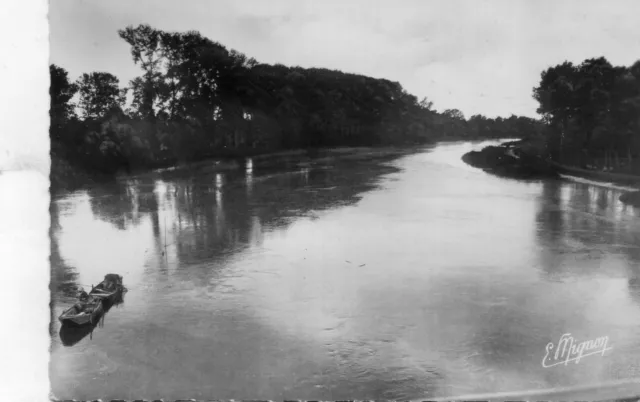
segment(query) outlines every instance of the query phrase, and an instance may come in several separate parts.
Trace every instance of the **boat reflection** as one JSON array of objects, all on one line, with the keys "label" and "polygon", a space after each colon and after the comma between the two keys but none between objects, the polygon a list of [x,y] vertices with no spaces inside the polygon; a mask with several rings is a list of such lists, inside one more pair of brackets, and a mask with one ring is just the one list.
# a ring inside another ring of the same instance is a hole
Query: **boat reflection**
[{"label": "boat reflection", "polygon": [[59,334],[61,342],[64,346],[69,347],[76,345],[78,343],[88,335],[91,336],[95,328],[100,327],[100,328],[104,327],[105,318],[111,308],[124,303],[124,292],[121,292],[117,298],[112,302],[105,300],[103,306],[103,312],[96,322],[92,324],[83,326],[75,326],[64,324],[61,326]]}]

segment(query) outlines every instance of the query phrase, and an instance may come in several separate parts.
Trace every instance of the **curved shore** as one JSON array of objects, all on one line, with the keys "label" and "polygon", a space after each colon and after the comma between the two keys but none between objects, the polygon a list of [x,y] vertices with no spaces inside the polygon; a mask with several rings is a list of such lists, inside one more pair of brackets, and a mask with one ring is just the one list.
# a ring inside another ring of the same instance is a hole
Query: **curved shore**
[{"label": "curved shore", "polygon": [[513,143],[508,143],[497,146],[488,146],[479,151],[472,151],[463,155],[462,159],[465,163],[489,173],[504,177],[528,180],[534,180],[552,178],[560,178],[559,174],[549,165],[534,158],[521,153],[519,149],[513,147]]},{"label": "curved shore", "polygon": [[[561,178],[563,174],[582,178],[628,185],[640,185],[640,175],[633,175],[586,170],[546,161],[523,150],[520,146],[525,140],[506,142],[497,146],[488,146],[479,151],[472,151],[462,155],[462,160],[469,165],[499,176],[527,180],[532,180],[550,178]],[[640,190],[623,193],[619,198],[622,203],[640,208]]]}]

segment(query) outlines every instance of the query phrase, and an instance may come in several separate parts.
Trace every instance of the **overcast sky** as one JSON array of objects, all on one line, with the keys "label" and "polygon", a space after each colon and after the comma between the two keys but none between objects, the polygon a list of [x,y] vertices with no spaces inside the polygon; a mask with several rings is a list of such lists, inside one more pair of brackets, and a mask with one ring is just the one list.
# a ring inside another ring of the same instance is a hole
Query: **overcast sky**
[{"label": "overcast sky", "polygon": [[56,0],[50,2],[51,61],[67,69],[75,80],[82,72],[107,71],[119,76],[122,86],[141,72],[133,63],[127,44],[117,36],[117,29],[146,22],[156,28],[172,31],[196,30],[213,40],[240,51],[262,62],[337,69],[398,81],[409,91],[420,98],[426,96],[435,103],[435,109],[458,108],[467,116],[478,113],[492,116],[513,114],[535,116],[536,103],[531,97],[532,89],[538,82],[542,70],[565,60],[580,62],[587,58],[605,56],[615,65],[629,65],[640,58],[640,1],[470,0],[466,1],[392,0],[191,0],[187,1],[149,0]]}]

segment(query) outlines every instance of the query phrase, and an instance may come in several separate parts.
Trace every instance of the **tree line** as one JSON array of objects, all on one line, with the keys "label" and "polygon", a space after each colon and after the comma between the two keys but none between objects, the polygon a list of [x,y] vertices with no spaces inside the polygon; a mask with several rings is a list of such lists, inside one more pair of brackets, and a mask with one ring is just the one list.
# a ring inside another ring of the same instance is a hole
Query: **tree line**
[{"label": "tree line", "polygon": [[545,139],[548,153],[550,157],[565,164],[601,169],[640,173],[640,165],[638,160],[640,156],[640,60],[629,67],[614,66],[603,57],[588,59],[577,65],[567,61],[542,71],[540,84],[533,91],[533,96],[539,103],[538,112],[547,126]]},{"label": "tree line", "polygon": [[546,126],[540,121],[526,117],[492,118],[476,115],[467,120],[459,110],[434,111],[432,102],[410,94],[397,82],[321,68],[306,68],[264,64],[195,32],[165,32],[146,25],[119,30],[118,35],[129,44],[133,62],[140,67],[141,75],[122,87],[117,77],[107,72],[84,73],[74,82],[63,67],[50,65],[52,181],[61,182],[65,176],[81,172],[109,175],[122,171],[155,167],[216,156],[237,156],[288,149],[345,146],[411,145],[446,139],[481,139],[540,135]]}]

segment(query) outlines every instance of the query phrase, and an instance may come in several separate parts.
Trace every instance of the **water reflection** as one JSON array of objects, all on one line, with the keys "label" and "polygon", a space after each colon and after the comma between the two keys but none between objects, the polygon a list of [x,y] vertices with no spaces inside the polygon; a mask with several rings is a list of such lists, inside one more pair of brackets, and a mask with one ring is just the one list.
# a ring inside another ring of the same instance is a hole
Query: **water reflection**
[{"label": "water reflection", "polygon": [[50,207],[51,224],[49,230],[50,240],[50,283],[49,287],[50,295],[50,321],[49,332],[52,337],[55,333],[55,324],[57,320],[56,307],[56,300],[60,297],[73,298],[77,293],[78,286],[77,284],[78,274],[73,267],[71,267],[65,263],[60,254],[60,250],[58,240],[56,233],[61,230],[60,219],[60,203],[55,202],[51,202]]},{"label": "water reflection", "polygon": [[[189,391],[200,400],[214,393],[222,398],[258,394],[272,398],[337,399],[356,395],[374,399],[400,399],[566,385],[602,379],[597,358],[570,370],[546,370],[540,364],[546,343],[569,331],[582,339],[609,334],[621,354],[628,353],[639,335],[638,282],[632,275],[639,262],[636,215],[619,206],[614,193],[559,181],[522,183],[490,176],[457,163],[465,147],[453,145],[394,161],[393,167],[380,161],[327,161],[302,164],[292,159],[276,164],[249,160],[236,170],[177,170],[62,199],[52,209],[52,268],[56,283],[85,284],[102,279],[106,271],[124,274],[129,290],[126,309],[109,314],[110,325],[94,334],[92,342],[80,342],[72,349],[52,346],[52,387],[57,395],[81,399],[101,395],[134,399],[158,391],[171,398]],[[68,301],[60,285],[51,290],[62,305]],[[99,367],[118,369],[107,381]],[[115,389],[136,390],[136,394],[113,395]],[[177,375],[172,363],[185,361]]]},{"label": "water reflection", "polygon": [[[129,233],[128,237],[135,236],[136,241],[126,245],[120,240],[117,254],[108,255],[101,251],[101,266],[119,266],[129,278],[143,280],[149,266],[165,272],[184,272],[184,278],[200,286],[207,286],[218,276],[217,269],[236,254],[252,247],[259,247],[265,232],[290,225],[294,217],[309,216],[311,212],[357,203],[360,193],[373,189],[378,176],[395,170],[385,165],[349,161],[335,169],[302,169],[293,172],[268,166],[255,168],[249,159],[244,172],[211,173],[209,176],[198,174],[178,176],[175,171],[171,181],[149,176],[93,189],[75,201],[74,228],[65,229],[58,224],[52,225],[52,248],[72,233],[79,234],[79,225],[89,217],[78,215],[87,202],[95,222],[107,222],[117,230]],[[105,236],[112,237],[97,226],[83,234],[86,254],[79,247],[84,243],[79,239],[66,241],[67,246],[73,247],[73,258],[62,259],[56,249],[52,253],[53,275],[67,275],[51,281],[60,289],[60,282],[73,291],[79,279],[72,269],[64,268],[68,261],[88,261],[97,256],[88,254],[101,244],[105,249],[112,246]],[[56,221],[61,218],[55,203],[51,213]],[[339,172],[345,168],[354,171],[353,175],[345,175]],[[95,268],[95,275],[81,279],[89,283],[98,272]],[[197,272],[187,270],[190,265],[198,265]],[[141,256],[142,260],[131,259],[130,255]],[[96,247],[86,247],[90,242]],[[144,242],[140,236],[148,238]]]},{"label": "water reflection", "polygon": [[245,177],[246,186],[247,192],[247,196],[250,197],[252,192],[253,186],[253,160],[249,157],[246,162]]},{"label": "water reflection", "polygon": [[58,239],[55,234],[61,229],[60,220],[60,204],[54,202],[50,204],[51,223],[50,230],[51,245],[50,260],[51,268],[50,291],[54,294],[62,294],[68,297],[73,297],[77,290],[78,286],[76,282],[78,274],[74,268],[66,264],[60,255],[60,251]]},{"label": "water reflection", "polygon": [[[580,368],[584,379],[589,378],[593,381],[606,381],[618,379],[611,377],[613,371],[607,367],[624,366],[631,358],[636,366],[640,360],[639,324],[638,315],[640,311],[640,288],[638,274],[640,259],[639,221],[633,212],[626,208],[619,202],[620,190],[589,185],[584,183],[566,181],[562,182],[544,182],[538,204],[536,236],[539,247],[539,261],[543,278],[554,284],[548,293],[552,308],[566,310],[568,319],[556,326],[556,330],[548,335],[550,340],[562,333],[570,333],[583,339],[592,339],[598,336],[609,336],[615,347],[613,354],[604,362],[590,361],[591,371],[585,366]],[[549,374],[568,376],[566,372],[553,368]]]},{"label": "water reflection", "polygon": [[[52,374],[52,383],[57,395],[67,395],[71,383],[85,384],[88,376],[96,376],[95,363],[88,356],[97,352],[108,368],[120,361],[126,390],[153,385],[153,381],[139,382],[135,374],[142,370],[137,361],[144,366],[145,375],[165,378],[153,367],[164,367],[189,355],[193,370],[187,369],[181,377],[185,386],[192,387],[202,372],[213,373],[223,357],[211,359],[211,355],[226,350],[235,351],[234,364],[241,364],[245,372],[259,374],[272,369],[274,362],[283,360],[277,351],[294,348],[307,357],[304,361],[325,361],[322,351],[300,339],[289,339],[254,316],[243,316],[242,308],[224,300],[233,293],[225,279],[236,274],[230,261],[240,257],[249,262],[263,247],[265,234],[289,227],[296,219],[340,206],[352,205],[360,199],[362,193],[375,188],[381,175],[398,169],[372,162],[348,162],[334,168],[294,170],[270,166],[251,167],[250,171],[197,173],[171,172],[172,176],[161,175],[123,182],[59,201],[51,211],[58,224],[52,225],[52,247],[59,247],[58,255],[52,261],[52,273],[67,276],[51,283],[63,282],[72,285],[96,283],[107,272],[123,273],[129,289],[127,308],[107,317],[113,323],[94,334],[92,343],[80,342],[88,333],[82,332],[53,331],[64,344],[72,344],[88,354],[68,354],[54,344],[52,351]],[[241,389],[247,377],[240,376],[229,379],[227,374],[218,373],[211,387],[226,387],[226,397],[234,395],[228,381],[235,381]],[[286,360],[291,370],[312,379],[319,366]],[[61,293],[59,286],[53,286],[52,295],[59,305],[51,310],[59,310],[72,301]],[[96,387],[82,386],[76,389],[74,396],[95,395]],[[168,343],[178,348],[159,352],[152,348]],[[66,203],[71,204],[74,212],[66,214],[59,209]]]},{"label": "water reflection", "polygon": [[548,181],[542,184],[542,193],[538,200],[537,225],[536,232],[538,240],[542,249],[543,269],[549,277],[573,275],[591,275],[597,272],[626,277],[629,266],[635,266],[640,262],[639,233],[639,223],[635,216],[618,201],[620,190],[578,183],[558,181]]},{"label": "water reflection", "polygon": [[139,224],[135,198],[137,193],[135,188],[125,183],[116,183],[106,187],[99,187],[89,190],[88,194],[90,199],[92,212],[105,221],[111,223],[120,230],[125,230],[131,225]]}]

